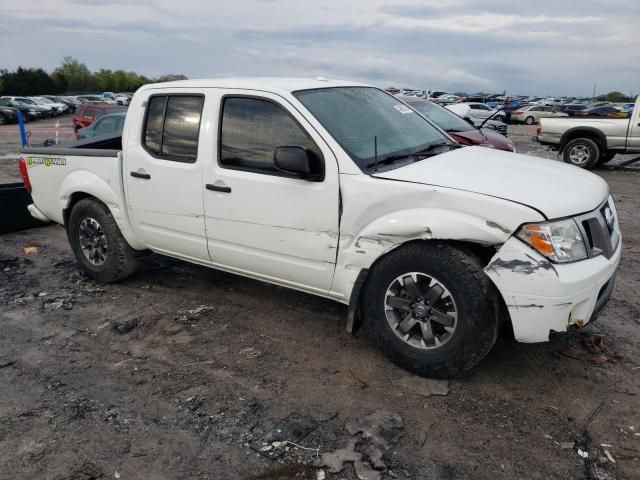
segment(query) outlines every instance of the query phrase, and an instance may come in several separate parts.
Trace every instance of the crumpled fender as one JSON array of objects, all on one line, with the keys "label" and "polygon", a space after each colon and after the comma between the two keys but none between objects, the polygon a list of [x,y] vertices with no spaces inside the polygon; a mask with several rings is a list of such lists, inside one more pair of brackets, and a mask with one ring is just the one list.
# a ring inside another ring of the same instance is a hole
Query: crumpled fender
[{"label": "crumpled fender", "polygon": [[66,209],[69,205],[72,195],[78,193],[85,193],[96,198],[105,204],[113,216],[124,237],[132,248],[140,250],[146,248],[144,243],[137,237],[132,228],[126,210],[121,203],[124,193],[120,191],[116,191],[110,184],[101,177],[94,173],[86,170],[76,170],[66,176],[60,186],[59,192],[60,212]]},{"label": "crumpled fender", "polygon": [[493,221],[463,212],[439,208],[424,207],[388,213],[372,221],[354,235],[341,234],[340,238],[337,267],[332,290],[343,293],[344,297],[348,300],[355,281],[360,271],[369,268],[380,257],[408,241],[433,239],[467,241],[488,245],[502,245],[519,225],[502,225]]}]

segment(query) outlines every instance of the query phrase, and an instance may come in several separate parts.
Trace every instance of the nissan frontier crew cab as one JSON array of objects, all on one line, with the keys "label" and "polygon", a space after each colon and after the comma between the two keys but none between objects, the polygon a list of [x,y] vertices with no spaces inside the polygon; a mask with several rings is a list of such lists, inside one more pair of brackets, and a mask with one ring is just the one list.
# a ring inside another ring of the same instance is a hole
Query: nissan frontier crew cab
[{"label": "nissan frontier crew cab", "polygon": [[115,282],[133,274],[141,251],[147,250],[333,299],[348,305],[347,328],[350,332],[362,325],[374,341],[395,363],[418,374],[448,378],[477,364],[493,347],[501,322],[510,322],[518,342],[547,342],[551,331],[561,332],[590,322],[610,297],[621,250],[621,237],[615,207],[605,181],[587,171],[558,162],[477,147],[461,147],[430,121],[380,89],[363,84],[322,79],[253,78],[182,81],[144,86],[135,93],[126,117],[120,149],[25,148],[20,164],[25,186],[33,192],[32,216],[64,224],[76,259],[86,274],[102,282]]}]

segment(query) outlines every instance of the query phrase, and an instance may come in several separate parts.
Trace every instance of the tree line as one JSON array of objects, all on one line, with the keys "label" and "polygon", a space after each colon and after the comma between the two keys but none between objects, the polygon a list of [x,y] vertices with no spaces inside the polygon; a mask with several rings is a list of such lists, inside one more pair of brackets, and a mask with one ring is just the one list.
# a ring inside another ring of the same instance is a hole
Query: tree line
[{"label": "tree line", "polygon": [[66,56],[58,67],[50,73],[41,68],[29,68],[19,67],[14,71],[0,70],[0,95],[28,96],[42,94],[62,94],[69,93],[73,94],[108,91],[119,92],[133,92],[143,85],[151,83],[188,79],[183,75],[165,75],[154,78],[150,78],[132,71],[101,69],[93,72],[83,63],[72,57]]}]

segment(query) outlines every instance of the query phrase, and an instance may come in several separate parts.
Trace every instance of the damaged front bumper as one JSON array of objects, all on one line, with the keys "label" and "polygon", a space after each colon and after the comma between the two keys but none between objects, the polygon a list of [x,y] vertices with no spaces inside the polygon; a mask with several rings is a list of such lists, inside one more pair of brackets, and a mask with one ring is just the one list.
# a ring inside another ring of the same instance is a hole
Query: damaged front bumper
[{"label": "damaged front bumper", "polygon": [[516,340],[527,343],[547,341],[551,331],[564,332],[572,325],[581,327],[596,317],[610,297],[613,289],[616,271],[621,255],[621,242],[609,259],[602,255],[568,264],[554,264],[513,236],[500,249],[485,268],[486,273],[498,288],[508,308]]}]

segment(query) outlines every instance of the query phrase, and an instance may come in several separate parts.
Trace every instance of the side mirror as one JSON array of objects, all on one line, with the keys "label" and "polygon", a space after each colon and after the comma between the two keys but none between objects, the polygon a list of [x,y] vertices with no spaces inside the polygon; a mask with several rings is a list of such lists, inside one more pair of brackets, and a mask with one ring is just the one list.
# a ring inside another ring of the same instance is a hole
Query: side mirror
[{"label": "side mirror", "polygon": [[274,153],[274,164],[277,170],[299,178],[311,181],[322,181],[324,178],[324,171],[322,161],[312,152],[302,147],[296,146],[280,146],[275,148]]}]

